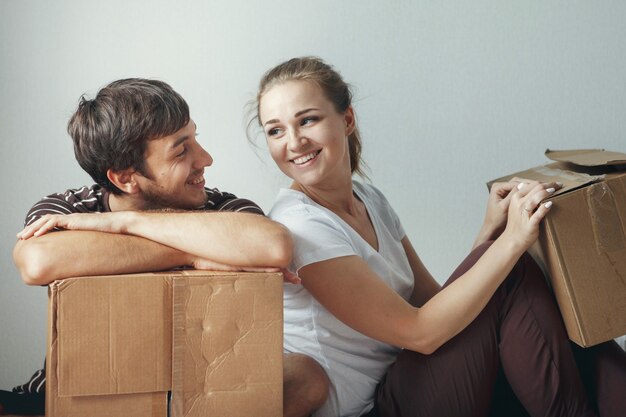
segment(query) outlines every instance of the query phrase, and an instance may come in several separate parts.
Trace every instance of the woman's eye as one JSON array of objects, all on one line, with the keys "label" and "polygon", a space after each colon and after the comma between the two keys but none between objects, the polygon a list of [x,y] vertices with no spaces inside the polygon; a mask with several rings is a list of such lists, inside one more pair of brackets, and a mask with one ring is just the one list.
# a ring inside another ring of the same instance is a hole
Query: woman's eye
[{"label": "woman's eye", "polygon": [[306,125],[316,121],[318,120],[320,120],[316,117],[310,116],[312,117],[307,117],[303,119],[302,120],[301,125]]},{"label": "woman's eye", "polygon": [[276,136],[280,131],[280,129],[278,128],[273,128],[267,131],[267,135],[271,137],[274,136]]}]

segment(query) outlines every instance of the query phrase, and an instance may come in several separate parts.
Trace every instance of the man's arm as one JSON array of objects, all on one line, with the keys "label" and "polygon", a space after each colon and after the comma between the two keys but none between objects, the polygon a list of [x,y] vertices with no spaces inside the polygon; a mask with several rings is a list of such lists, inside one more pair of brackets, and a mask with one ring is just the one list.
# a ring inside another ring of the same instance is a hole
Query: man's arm
[{"label": "man's arm", "polygon": [[289,232],[284,226],[258,214],[223,212],[191,212],[174,214],[141,212],[130,212],[130,217],[125,221],[126,228],[123,233],[139,236],[164,244],[202,258],[206,258],[224,264],[238,266],[253,266],[286,267],[291,260],[293,243]]},{"label": "man's arm", "polygon": [[146,212],[122,211],[106,213],[78,213],[66,215],[46,215],[25,228],[17,237],[24,240],[40,237],[57,228],[75,231],[79,230],[129,235],[145,238],[201,258],[205,258],[222,264],[238,266],[253,266],[286,267],[291,259],[292,249],[291,236],[285,227],[263,216],[247,213],[219,212]]},{"label": "man's arm", "polygon": [[147,239],[131,236],[89,231],[61,231],[26,240],[18,240],[13,252],[14,261],[25,283],[32,285],[46,285],[55,280],[76,276],[120,274],[164,270],[193,263],[192,257],[188,254]]}]

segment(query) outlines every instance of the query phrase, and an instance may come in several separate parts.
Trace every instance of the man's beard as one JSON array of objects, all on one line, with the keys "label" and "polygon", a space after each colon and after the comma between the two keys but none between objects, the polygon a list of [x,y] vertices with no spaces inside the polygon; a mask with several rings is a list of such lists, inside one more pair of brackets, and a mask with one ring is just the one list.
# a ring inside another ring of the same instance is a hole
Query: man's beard
[{"label": "man's beard", "polygon": [[181,200],[169,194],[151,189],[149,190],[142,190],[142,197],[146,210],[178,210],[185,211],[194,210],[203,207],[206,202],[206,194],[203,202],[193,206],[189,205],[181,204]]}]

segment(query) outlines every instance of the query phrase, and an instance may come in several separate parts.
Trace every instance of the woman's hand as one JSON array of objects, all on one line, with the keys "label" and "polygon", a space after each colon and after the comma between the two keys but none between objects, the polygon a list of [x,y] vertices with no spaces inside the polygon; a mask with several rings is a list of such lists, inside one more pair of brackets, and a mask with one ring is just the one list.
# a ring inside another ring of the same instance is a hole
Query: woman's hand
[{"label": "woman's hand", "polygon": [[511,191],[520,184],[520,180],[515,178],[507,182],[497,182],[492,185],[487,204],[487,208],[483,225],[483,229],[491,234],[490,238],[497,238],[502,232],[506,225],[508,212],[511,196]]},{"label": "woman's hand", "polygon": [[533,181],[522,181],[510,191],[509,196],[508,218],[505,229],[501,236],[508,239],[517,247],[523,251],[527,250],[536,240],[539,234],[539,225],[541,221],[546,215],[552,205],[552,202],[542,203],[540,202],[556,191],[557,184],[546,188],[546,184]]},{"label": "woman's hand", "polygon": [[[511,191],[516,191],[519,184],[539,184],[538,182],[522,178],[514,177],[510,181],[493,183],[490,192],[484,221],[480,231],[474,243],[475,247],[488,240],[494,240],[500,236],[505,229],[507,222],[511,198],[514,193]],[[544,189],[551,189],[558,190],[563,186],[559,183],[553,182],[551,183],[541,183]]]}]

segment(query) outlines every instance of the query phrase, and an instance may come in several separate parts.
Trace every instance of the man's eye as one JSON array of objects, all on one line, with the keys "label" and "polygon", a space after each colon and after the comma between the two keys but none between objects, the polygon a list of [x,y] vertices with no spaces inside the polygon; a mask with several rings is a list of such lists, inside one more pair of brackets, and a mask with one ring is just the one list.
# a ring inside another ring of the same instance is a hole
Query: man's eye
[{"label": "man's eye", "polygon": [[181,157],[185,155],[187,153],[187,149],[185,146],[182,151],[178,154],[175,156],[180,157]]}]

